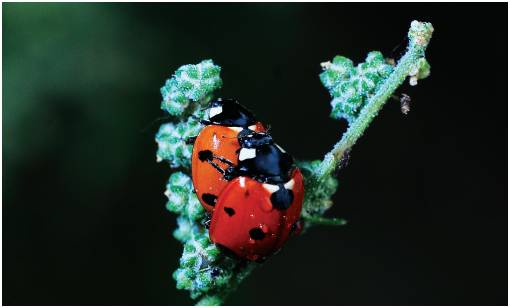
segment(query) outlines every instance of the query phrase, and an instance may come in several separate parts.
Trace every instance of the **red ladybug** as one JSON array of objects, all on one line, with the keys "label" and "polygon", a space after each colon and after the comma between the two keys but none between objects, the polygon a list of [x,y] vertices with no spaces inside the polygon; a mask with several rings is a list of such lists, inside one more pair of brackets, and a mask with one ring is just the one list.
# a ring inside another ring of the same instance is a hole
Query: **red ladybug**
[{"label": "red ladybug", "polygon": [[208,111],[208,119],[201,122],[206,125],[194,140],[191,165],[192,167],[192,180],[195,191],[203,207],[210,213],[212,212],[219,196],[222,191],[227,185],[228,181],[224,174],[224,170],[229,170],[235,167],[238,162],[238,156],[237,151],[241,148],[238,139],[238,134],[242,132],[246,133],[251,131],[262,132],[266,130],[261,123],[256,121],[253,115],[236,101],[231,99],[218,99],[210,104]]},{"label": "red ladybug", "polygon": [[225,251],[242,258],[254,261],[262,261],[282,247],[290,235],[299,233],[301,228],[300,216],[304,195],[304,187],[302,174],[298,168],[294,166],[292,157],[277,145],[273,143],[271,136],[264,133],[251,132],[238,135],[240,146],[238,158],[238,165],[223,173],[230,177],[234,177],[221,193],[212,216],[209,232],[211,240]]}]

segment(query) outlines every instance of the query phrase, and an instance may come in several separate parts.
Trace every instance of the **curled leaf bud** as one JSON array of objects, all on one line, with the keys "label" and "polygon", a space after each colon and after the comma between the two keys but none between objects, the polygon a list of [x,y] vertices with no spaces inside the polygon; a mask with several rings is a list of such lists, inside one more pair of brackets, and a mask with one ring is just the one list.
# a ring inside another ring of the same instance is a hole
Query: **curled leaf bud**
[{"label": "curled leaf bud", "polygon": [[338,181],[335,176],[331,174],[320,183],[312,182],[313,174],[317,169],[321,162],[318,160],[313,161],[298,161],[297,163],[303,174],[305,182],[305,187],[307,187],[307,194],[305,194],[305,199],[303,205],[303,215],[316,216],[322,215],[325,211],[331,207],[332,203],[331,199],[338,187]]},{"label": "curled leaf bud", "polygon": [[198,199],[194,193],[190,177],[181,172],[175,172],[170,176],[165,193],[168,198],[167,206],[166,206],[169,211],[180,214],[187,217],[191,220],[196,221],[200,220],[206,214]]},{"label": "curled leaf bud", "polygon": [[332,108],[331,117],[337,119],[345,119],[350,123],[355,120],[368,100],[376,91],[378,87],[393,71],[393,66],[387,63],[381,52],[373,51],[367,54],[365,62],[361,63],[354,67],[352,61],[342,56],[336,56],[332,61],[322,65],[324,70],[320,77],[323,84],[329,91],[333,99],[331,103]]},{"label": "curled leaf bud", "polygon": [[175,73],[173,77],[167,80],[165,84],[161,89],[163,100],[160,107],[172,115],[177,116],[182,115],[188,106],[193,102],[198,102],[198,104],[203,105],[208,101],[213,92],[221,87],[222,83],[220,76],[221,68],[213,64],[212,60],[205,60],[200,63],[195,65],[185,65],[180,67]]},{"label": "curled leaf bud", "polygon": [[156,141],[158,144],[157,157],[157,161],[165,160],[169,162],[170,166],[174,168],[179,167],[183,167],[190,168],[190,161],[192,150],[192,145],[186,143],[188,138],[198,135],[202,126],[199,121],[191,117],[185,122],[180,122],[176,124],[170,123],[163,124],[156,135]]},{"label": "curled leaf bud", "polygon": [[411,22],[411,26],[408,35],[411,45],[426,46],[430,39],[434,30],[431,23],[421,22],[415,20]]}]

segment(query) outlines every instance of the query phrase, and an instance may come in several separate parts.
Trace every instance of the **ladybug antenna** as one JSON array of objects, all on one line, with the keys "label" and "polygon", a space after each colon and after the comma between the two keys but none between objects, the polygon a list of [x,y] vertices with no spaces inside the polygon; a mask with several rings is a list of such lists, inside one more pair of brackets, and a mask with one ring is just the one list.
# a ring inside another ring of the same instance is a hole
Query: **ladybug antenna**
[{"label": "ladybug antenna", "polygon": [[405,36],[402,41],[393,48],[390,53],[389,59],[395,61],[395,59],[401,58],[405,52],[406,51],[407,41],[408,40],[407,36]]},{"label": "ladybug antenna", "polygon": [[155,119],[148,124],[143,128],[139,131],[142,133],[145,133],[152,127],[156,124],[162,122],[166,120],[172,119],[173,117],[169,115],[161,117]]},{"label": "ladybug antenna", "polygon": [[267,124],[266,127],[267,127],[265,131],[266,134],[270,134],[271,130],[272,130],[272,126],[269,124]]},{"label": "ladybug antenna", "polygon": [[190,117],[195,120],[199,122],[200,124],[205,125],[211,125],[212,123],[211,121],[207,120],[205,120],[195,115],[191,115]]},{"label": "ladybug antenna", "polygon": [[237,139],[237,137],[228,137],[224,135],[220,136],[224,139]]}]

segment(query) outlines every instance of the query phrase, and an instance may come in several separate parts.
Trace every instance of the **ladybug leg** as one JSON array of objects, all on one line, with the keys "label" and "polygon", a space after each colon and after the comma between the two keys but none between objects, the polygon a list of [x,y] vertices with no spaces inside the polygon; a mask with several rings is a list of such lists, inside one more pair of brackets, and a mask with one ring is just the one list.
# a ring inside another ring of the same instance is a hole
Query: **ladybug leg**
[{"label": "ladybug leg", "polygon": [[[226,177],[227,171],[221,168],[217,163],[212,160],[216,158],[218,158],[209,150],[204,150],[199,152],[198,156],[200,160],[204,162],[205,161],[208,163],[220,173]],[[231,166],[226,170],[231,169],[235,169]],[[228,171],[229,175],[232,172]]]},{"label": "ladybug leg", "polygon": [[191,115],[192,118],[199,122],[203,125],[211,125],[214,123],[208,120],[203,119],[195,115]]},{"label": "ladybug leg", "polygon": [[[204,150],[199,152],[198,156],[201,161],[206,161],[214,168],[220,173],[223,175],[226,180],[230,180],[240,175],[237,169],[231,161],[222,157],[219,157],[215,155],[209,150]],[[225,170],[220,167],[217,163],[212,160],[216,159],[229,165],[229,167]]]},{"label": "ladybug leg", "polygon": [[213,125],[214,123],[208,120],[204,120],[204,119],[197,118],[198,121],[199,119],[200,124],[205,125]]},{"label": "ladybug leg", "polygon": [[233,163],[229,160],[220,156],[217,156],[213,154],[213,158],[218,160],[229,165],[230,166],[234,166],[234,163]]},{"label": "ladybug leg", "polygon": [[242,175],[236,167],[232,166],[230,166],[225,170],[224,177],[227,181],[229,181],[241,175]]},{"label": "ladybug leg", "polygon": [[227,172],[223,169],[216,163],[211,160],[208,160],[207,162],[220,173],[223,175],[227,174],[225,173]]},{"label": "ladybug leg", "polygon": [[200,123],[203,125],[211,125],[214,123],[208,120],[200,119],[199,119]]},{"label": "ladybug leg", "polygon": [[209,229],[212,217],[212,215],[210,213],[206,212],[205,216],[202,220],[201,222],[203,226],[207,229]]}]

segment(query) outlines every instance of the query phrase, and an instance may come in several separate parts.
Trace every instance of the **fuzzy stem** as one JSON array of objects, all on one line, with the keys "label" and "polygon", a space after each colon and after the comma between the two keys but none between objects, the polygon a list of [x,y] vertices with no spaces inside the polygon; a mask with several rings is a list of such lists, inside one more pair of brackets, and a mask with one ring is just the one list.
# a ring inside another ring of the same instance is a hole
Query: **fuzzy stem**
[{"label": "fuzzy stem", "polygon": [[373,96],[369,100],[365,107],[361,110],[359,115],[351,124],[341,139],[330,152],[325,155],[324,159],[316,170],[314,176],[317,183],[321,182],[338,167],[345,152],[349,150],[359,139],[386,102],[400,85],[403,83],[412,70],[416,68],[418,60],[423,57],[426,48],[430,40],[433,29],[431,24],[413,21],[408,34],[409,40],[409,45],[406,53],[399,61],[393,72],[381,85]]},{"label": "fuzzy stem", "polygon": [[238,286],[255,268],[256,264],[251,263],[246,266],[241,272],[237,274],[237,276],[233,278],[228,288],[222,292],[216,294],[206,295],[199,300],[196,304],[198,306],[221,306],[230,295],[232,293],[236,290]]},{"label": "fuzzy stem", "polygon": [[304,218],[306,222],[312,223],[312,224],[316,225],[337,226],[342,226],[347,224],[347,221],[343,219],[339,218],[329,218],[318,216],[306,216],[302,218]]}]

